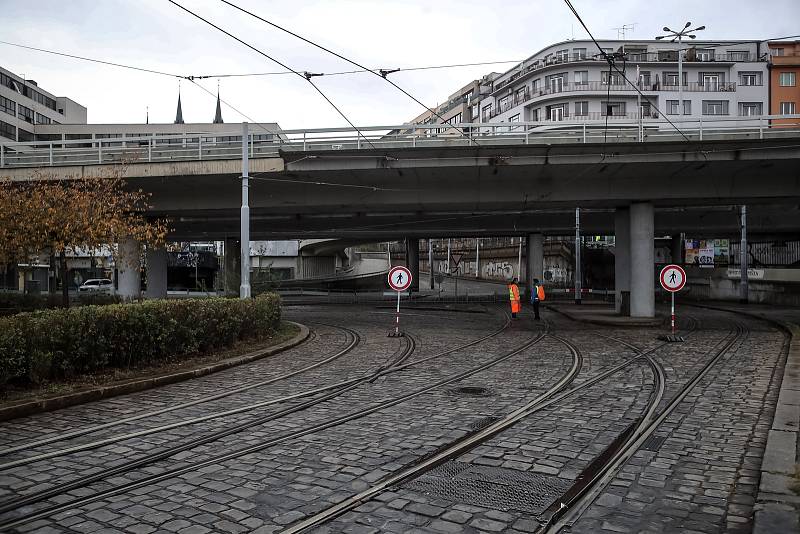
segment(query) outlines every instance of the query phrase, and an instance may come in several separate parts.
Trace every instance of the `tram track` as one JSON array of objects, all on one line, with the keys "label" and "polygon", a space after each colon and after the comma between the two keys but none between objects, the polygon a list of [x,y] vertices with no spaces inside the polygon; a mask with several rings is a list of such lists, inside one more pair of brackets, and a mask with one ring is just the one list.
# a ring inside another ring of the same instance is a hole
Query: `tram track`
[{"label": "tram track", "polygon": [[[354,330],[340,326],[318,323],[344,332],[347,336],[346,346],[333,354],[321,360],[297,370],[266,380],[227,390],[218,393],[175,405],[91,426],[57,434],[53,436],[13,446],[0,450],[0,458],[22,451],[87,435],[103,430],[206,403],[224,398],[278,382],[312,370],[332,362],[348,353],[361,343],[361,335]],[[14,466],[7,464],[0,464],[0,471]],[[24,465],[22,462],[14,465]]]},{"label": "tram track", "polygon": [[[0,504],[0,513],[4,514],[25,506],[29,506],[50,498],[141,467],[243,430],[299,411],[333,398],[363,383],[387,374],[396,372],[475,345],[496,336],[509,327],[511,321],[506,314],[506,322],[501,328],[483,337],[436,354],[412,361],[406,361],[414,351],[416,343],[413,336],[405,335],[407,349],[368,375],[337,384],[342,388],[278,412],[228,428],[189,442],[163,450],[92,475],[85,476],[73,481],[31,494],[22,496]],[[320,423],[304,430],[282,436],[258,445],[199,463],[169,471],[156,479],[149,477],[135,482],[133,486],[126,486],[99,494],[88,502],[145,485],[142,480],[149,484],[165,478],[169,478],[210,464],[261,450],[288,440],[332,427],[398,404],[436,388],[475,374],[507,359],[543,339],[546,334],[542,333],[511,352],[484,364],[405,395],[327,422]],[[81,504],[71,501],[64,505],[16,518],[8,522],[0,523],[0,529],[12,528]]]}]

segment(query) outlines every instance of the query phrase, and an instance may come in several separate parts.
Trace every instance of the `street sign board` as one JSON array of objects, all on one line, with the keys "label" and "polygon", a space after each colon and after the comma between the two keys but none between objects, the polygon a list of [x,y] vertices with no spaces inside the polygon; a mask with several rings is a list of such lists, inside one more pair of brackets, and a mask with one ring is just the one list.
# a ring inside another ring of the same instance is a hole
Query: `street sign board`
[{"label": "street sign board", "polygon": [[389,271],[388,280],[389,285],[394,291],[401,292],[409,288],[412,281],[412,276],[410,270],[403,266],[395,266]]},{"label": "street sign board", "polygon": [[660,283],[665,290],[671,292],[678,292],[684,287],[686,280],[686,274],[683,268],[677,265],[672,264],[666,266],[661,270],[660,277]]}]

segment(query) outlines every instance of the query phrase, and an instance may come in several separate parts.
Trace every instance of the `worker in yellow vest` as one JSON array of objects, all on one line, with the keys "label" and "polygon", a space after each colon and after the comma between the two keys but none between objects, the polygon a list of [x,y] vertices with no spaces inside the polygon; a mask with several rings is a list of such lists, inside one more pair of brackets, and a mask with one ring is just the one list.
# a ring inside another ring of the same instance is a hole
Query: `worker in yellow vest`
[{"label": "worker in yellow vest", "polygon": [[518,313],[521,311],[521,304],[518,285],[517,284],[518,280],[515,277],[512,282],[508,284],[509,294],[511,306],[512,318],[516,318]]},{"label": "worker in yellow vest", "polygon": [[533,306],[534,312],[534,320],[540,320],[539,310],[540,302],[545,301],[545,294],[543,285],[540,284],[538,278],[534,278],[533,282],[533,286],[531,289],[531,302]]}]

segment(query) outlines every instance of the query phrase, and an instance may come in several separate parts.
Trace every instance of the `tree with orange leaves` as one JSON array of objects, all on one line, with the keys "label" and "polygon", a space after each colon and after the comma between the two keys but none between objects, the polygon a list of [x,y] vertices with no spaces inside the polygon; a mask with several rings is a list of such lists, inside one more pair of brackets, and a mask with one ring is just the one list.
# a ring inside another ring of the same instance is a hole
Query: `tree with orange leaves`
[{"label": "tree with orange leaves", "polygon": [[125,166],[119,166],[109,176],[60,178],[41,171],[24,180],[0,179],[0,264],[6,264],[46,253],[60,257],[63,285],[64,305],[68,307],[68,291],[66,281],[66,253],[81,250],[90,250],[104,246],[116,250],[116,244],[125,238],[132,238],[140,243],[155,246],[163,246],[168,230],[166,220],[151,220],[146,217],[149,195],[140,190],[129,190],[123,177]]}]

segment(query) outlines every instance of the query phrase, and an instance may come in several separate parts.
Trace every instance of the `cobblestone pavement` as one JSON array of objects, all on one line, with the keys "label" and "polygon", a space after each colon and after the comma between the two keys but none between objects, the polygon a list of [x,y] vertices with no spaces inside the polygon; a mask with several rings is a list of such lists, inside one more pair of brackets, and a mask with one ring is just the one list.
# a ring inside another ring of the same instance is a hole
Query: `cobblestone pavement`
[{"label": "cobblestone pavement", "polygon": [[[341,390],[338,394],[280,401],[287,396],[370,374],[402,354],[408,339],[386,337],[394,311],[372,306],[287,307],[285,316],[310,325],[315,334],[308,342],[273,357],[183,383],[0,424],[0,450],[61,433],[204,398],[226,389],[264,382],[326,359],[350,343],[350,335],[331,324],[356,330],[361,342],[343,356],[306,372],[238,393],[0,457],[1,463],[271,400],[279,403],[123,440],[105,446],[0,470],[0,504],[116,467],[204,436],[209,442],[0,515],[0,525],[19,516],[136,481],[141,485],[16,526],[18,532],[277,532],[342,501],[531,402],[567,373],[574,362],[568,344],[582,354],[581,371],[570,387],[580,387],[612,366],[631,361],[622,370],[525,418],[512,427],[425,474],[384,491],[353,510],[312,529],[316,532],[534,532],[553,505],[603,452],[636,423],[656,396],[654,369],[621,339],[644,351],[660,346],[657,329],[603,329],[552,316],[546,323],[547,336],[529,345],[546,327],[525,313],[505,329],[504,306],[456,311],[421,309],[405,313],[401,323],[417,345],[406,361],[418,363]],[[570,528],[571,532],[721,532],[749,528],[760,463],[776,393],[774,379],[787,341],[783,333],[764,322],[729,313],[697,309],[691,311],[693,329],[685,343],[662,346],[652,354],[667,376],[661,409],[709,359],[712,348],[743,324],[748,329],[656,432],[656,438],[638,450]],[[322,428],[327,422],[367,407],[376,411]],[[487,368],[430,390],[428,386],[483,365]],[[214,433],[238,424],[247,428],[213,441]],[[443,352],[494,333],[498,333],[462,350]],[[293,407],[298,410],[276,417],[265,417]],[[217,457],[245,449],[251,451],[221,459]]]}]

